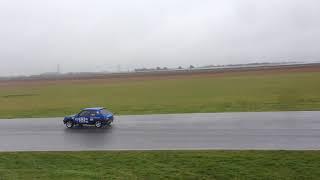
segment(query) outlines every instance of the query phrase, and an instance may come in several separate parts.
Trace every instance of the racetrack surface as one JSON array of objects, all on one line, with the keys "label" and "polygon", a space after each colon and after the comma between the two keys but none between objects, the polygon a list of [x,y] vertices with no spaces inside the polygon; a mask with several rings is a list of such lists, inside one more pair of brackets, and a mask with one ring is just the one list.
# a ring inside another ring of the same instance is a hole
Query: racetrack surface
[{"label": "racetrack surface", "polygon": [[114,124],[110,127],[99,129],[93,127],[89,127],[66,129],[61,118],[8,119],[0,119],[0,151],[68,151],[91,150],[162,150],[185,149],[253,149],[296,150],[320,150],[320,111],[301,111],[299,112],[258,112],[226,113],[182,114],[146,115],[116,116]]}]

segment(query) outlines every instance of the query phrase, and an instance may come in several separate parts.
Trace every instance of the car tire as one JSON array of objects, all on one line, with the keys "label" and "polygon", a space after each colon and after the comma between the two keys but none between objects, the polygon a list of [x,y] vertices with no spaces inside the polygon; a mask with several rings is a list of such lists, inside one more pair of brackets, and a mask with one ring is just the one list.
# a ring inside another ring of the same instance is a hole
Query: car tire
[{"label": "car tire", "polygon": [[96,129],[97,128],[101,128],[102,126],[102,122],[100,121],[96,121],[95,124]]},{"label": "car tire", "polygon": [[67,121],[65,125],[66,125],[67,128],[72,128],[74,125],[73,121]]},{"label": "car tire", "polygon": [[106,124],[106,126],[110,126],[112,122],[113,121],[107,121]]}]

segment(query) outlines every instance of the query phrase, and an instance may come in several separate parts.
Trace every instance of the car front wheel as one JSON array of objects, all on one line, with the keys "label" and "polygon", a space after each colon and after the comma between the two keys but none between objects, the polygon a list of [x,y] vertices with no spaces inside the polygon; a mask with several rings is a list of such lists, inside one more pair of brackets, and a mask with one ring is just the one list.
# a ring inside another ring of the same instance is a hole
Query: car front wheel
[{"label": "car front wheel", "polygon": [[74,125],[75,124],[71,121],[67,121],[65,125],[66,125],[67,128],[72,128]]},{"label": "car front wheel", "polygon": [[95,127],[100,128],[102,127],[102,122],[100,121],[96,121],[95,123]]},{"label": "car front wheel", "polygon": [[106,126],[110,126],[112,122],[113,121],[107,121],[106,124]]}]

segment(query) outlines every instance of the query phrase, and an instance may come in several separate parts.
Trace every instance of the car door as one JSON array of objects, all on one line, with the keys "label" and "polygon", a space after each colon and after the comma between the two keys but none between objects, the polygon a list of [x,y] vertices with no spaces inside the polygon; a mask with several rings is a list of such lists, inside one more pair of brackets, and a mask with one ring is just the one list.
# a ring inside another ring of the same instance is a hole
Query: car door
[{"label": "car door", "polygon": [[88,124],[90,117],[90,112],[86,110],[85,110],[81,112],[80,112],[75,120],[78,122],[76,123],[83,124]]},{"label": "car door", "polygon": [[91,112],[90,110],[89,123],[90,124],[94,124],[96,120],[99,120],[99,117],[97,113],[99,111],[96,111],[92,110]]}]

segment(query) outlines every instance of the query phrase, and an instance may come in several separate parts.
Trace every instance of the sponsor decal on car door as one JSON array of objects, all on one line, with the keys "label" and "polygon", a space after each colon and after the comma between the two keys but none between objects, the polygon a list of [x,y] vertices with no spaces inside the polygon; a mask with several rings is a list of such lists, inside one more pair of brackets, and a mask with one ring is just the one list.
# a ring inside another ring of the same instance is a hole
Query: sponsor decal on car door
[{"label": "sponsor decal on car door", "polygon": [[77,119],[76,117],[76,121],[79,123],[88,123],[88,118],[84,117],[78,117]]},{"label": "sponsor decal on car door", "polygon": [[82,111],[84,112],[81,112],[77,118],[74,119],[80,124],[84,124],[88,123],[89,119],[89,113],[91,112],[86,111]]}]

